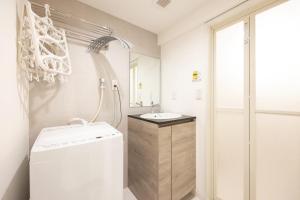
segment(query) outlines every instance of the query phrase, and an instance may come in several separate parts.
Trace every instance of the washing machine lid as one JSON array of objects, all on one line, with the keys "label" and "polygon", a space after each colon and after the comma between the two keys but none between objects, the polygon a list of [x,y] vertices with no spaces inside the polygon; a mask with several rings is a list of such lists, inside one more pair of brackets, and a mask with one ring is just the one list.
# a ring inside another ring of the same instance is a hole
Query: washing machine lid
[{"label": "washing machine lid", "polygon": [[65,148],[63,147],[78,145],[86,143],[94,142],[111,137],[120,136],[121,134],[120,132],[105,122],[97,122],[99,123],[94,123],[86,125],[74,125],[54,127],[46,128],[42,129],[42,130],[35,142],[32,148],[31,152],[36,152],[43,151],[60,148]]}]

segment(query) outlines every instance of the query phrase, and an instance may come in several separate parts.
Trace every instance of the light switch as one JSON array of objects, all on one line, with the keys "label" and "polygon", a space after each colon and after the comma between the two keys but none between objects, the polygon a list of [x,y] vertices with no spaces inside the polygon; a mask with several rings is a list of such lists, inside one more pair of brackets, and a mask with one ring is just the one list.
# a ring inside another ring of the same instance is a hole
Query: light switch
[{"label": "light switch", "polygon": [[177,93],[176,92],[172,92],[171,100],[172,98],[172,100],[176,100],[177,98]]},{"label": "light switch", "polygon": [[195,94],[195,99],[198,100],[202,100],[202,89],[196,89]]}]

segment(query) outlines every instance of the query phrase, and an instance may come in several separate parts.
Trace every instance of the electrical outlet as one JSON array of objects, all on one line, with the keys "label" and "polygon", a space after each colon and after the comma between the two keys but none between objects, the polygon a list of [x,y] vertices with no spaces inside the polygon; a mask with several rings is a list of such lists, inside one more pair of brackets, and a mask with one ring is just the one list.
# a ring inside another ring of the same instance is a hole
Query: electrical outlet
[{"label": "electrical outlet", "polygon": [[118,81],[117,80],[112,80],[112,90],[117,90],[118,86],[119,88]]}]

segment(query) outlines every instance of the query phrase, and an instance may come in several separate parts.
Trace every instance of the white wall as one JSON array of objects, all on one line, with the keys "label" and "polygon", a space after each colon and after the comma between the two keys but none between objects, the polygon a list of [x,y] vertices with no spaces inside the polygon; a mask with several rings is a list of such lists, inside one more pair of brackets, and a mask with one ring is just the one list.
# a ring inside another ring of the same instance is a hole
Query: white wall
[{"label": "white wall", "polygon": [[[209,62],[210,40],[210,28],[203,26],[184,34],[178,38],[161,45],[162,80],[162,110],[166,112],[172,112],[195,116],[197,117],[196,125],[197,127],[197,179],[197,194],[200,198],[202,200],[206,199],[206,166],[207,162],[206,155],[206,134],[209,129],[209,97],[208,93],[209,73]],[[202,77],[202,82],[192,82],[192,72],[195,70],[199,70]],[[197,89],[202,91],[202,100],[196,100]]]},{"label": "white wall", "polygon": [[56,9],[90,21],[97,24],[110,27],[116,35],[133,43],[134,47],[133,51],[137,53],[154,57],[160,57],[160,49],[157,43],[157,35],[132,24],[119,18],[113,16],[101,10],[94,8],[75,0],[31,0],[34,2],[42,4],[48,3],[50,7]]},{"label": "white wall", "polygon": [[1,68],[0,79],[0,89],[1,93],[0,104],[0,148],[0,200],[23,200],[28,199],[28,126],[28,121],[27,112],[28,108],[27,103],[28,91],[26,88],[26,83],[20,76],[16,60],[16,42],[17,34],[16,29],[17,25],[16,14],[16,0],[3,0],[0,4],[0,41],[1,45],[0,52],[0,64]]},{"label": "white wall", "polygon": [[[110,78],[118,78],[121,89],[121,94],[123,113],[123,119],[119,130],[124,133],[124,186],[127,186],[127,117],[129,110],[129,51],[116,42],[110,47],[109,51],[104,54],[91,55],[87,50],[87,46],[82,46],[70,41],[69,46],[73,72],[68,81],[64,84],[57,84],[50,86],[45,84],[31,85],[30,94],[30,147],[33,144],[41,129],[45,127],[64,125],[72,118],[79,117],[86,119],[90,119],[96,111],[99,97],[98,89],[99,83],[98,78],[103,77],[106,81],[105,98],[101,115],[98,119],[100,121],[106,121],[112,124],[116,124],[119,116],[118,101],[113,100]],[[115,34],[129,41],[135,45],[133,51],[150,56],[159,57],[160,53],[160,49],[157,43],[157,35],[96,9],[74,0],[33,0],[42,4],[47,3],[52,7],[98,24],[109,26],[114,30]],[[114,103],[116,104],[115,111],[117,115],[115,120],[113,119]],[[115,93],[115,99],[118,99]]]},{"label": "white wall", "polygon": [[[96,111],[99,100],[99,78],[105,78],[105,89],[103,105],[100,115],[96,121],[105,121],[115,126],[120,118],[119,105],[117,93],[112,91],[111,79],[117,79],[119,82],[121,93],[123,118],[119,129],[124,135],[124,180],[127,185],[127,117],[129,101],[129,50],[122,48],[117,42],[110,46],[110,50],[102,54],[92,54],[87,51],[86,46],[77,45],[73,43],[69,43],[69,48],[73,71],[67,82],[63,83],[58,82],[54,85],[40,84],[31,85],[30,94],[30,144],[32,145],[42,128],[62,125],[66,125],[71,118],[82,118],[90,121]],[[114,120],[114,109],[116,114]]]}]

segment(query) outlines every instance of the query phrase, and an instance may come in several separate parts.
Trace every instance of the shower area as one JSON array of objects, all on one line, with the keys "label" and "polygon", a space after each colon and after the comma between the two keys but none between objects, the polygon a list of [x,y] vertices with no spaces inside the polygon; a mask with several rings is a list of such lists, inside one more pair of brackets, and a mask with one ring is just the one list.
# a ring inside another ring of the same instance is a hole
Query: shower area
[{"label": "shower area", "polygon": [[300,47],[300,19],[299,15],[300,5],[299,0],[291,0],[270,5],[244,18],[224,26],[216,27],[214,34],[214,91],[213,122],[213,188],[214,200],[300,200],[300,195],[300,77],[300,61],[299,57]]}]

